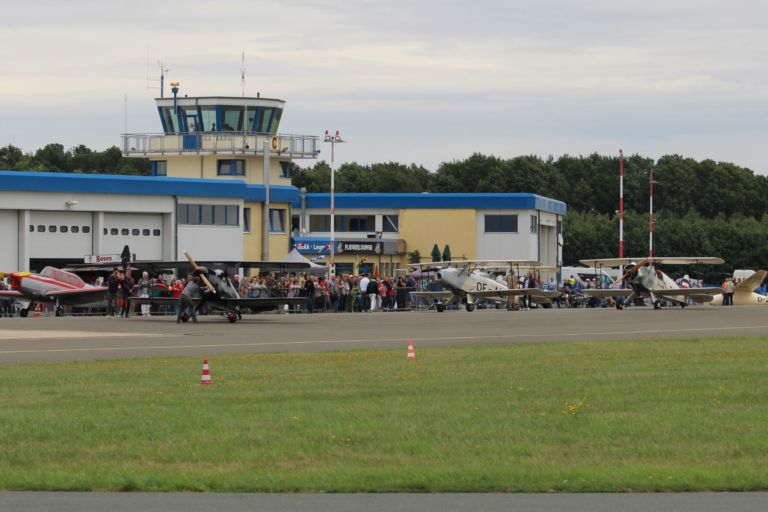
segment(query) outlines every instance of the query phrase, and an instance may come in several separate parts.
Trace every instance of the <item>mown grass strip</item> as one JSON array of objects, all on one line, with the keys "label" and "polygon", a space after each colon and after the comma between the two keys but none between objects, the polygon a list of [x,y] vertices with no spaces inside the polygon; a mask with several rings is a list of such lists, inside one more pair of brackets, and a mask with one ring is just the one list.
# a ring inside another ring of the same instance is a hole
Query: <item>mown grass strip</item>
[{"label": "mown grass strip", "polygon": [[768,338],[724,338],[701,340],[474,346],[440,349],[416,346],[417,361],[407,361],[403,350],[225,356],[210,357],[214,385],[200,386],[200,358],[159,358],[0,367],[0,489],[212,491],[584,491],[765,490],[768,483]]}]

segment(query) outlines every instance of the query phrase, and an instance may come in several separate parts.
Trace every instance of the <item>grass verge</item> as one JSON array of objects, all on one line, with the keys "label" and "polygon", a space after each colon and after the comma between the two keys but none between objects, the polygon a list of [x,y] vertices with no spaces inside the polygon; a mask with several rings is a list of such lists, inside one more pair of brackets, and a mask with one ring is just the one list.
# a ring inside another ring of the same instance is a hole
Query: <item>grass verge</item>
[{"label": "grass verge", "polygon": [[405,361],[405,346],[401,350],[223,356],[210,359],[214,385],[201,387],[199,358],[161,358],[0,366],[0,489],[198,491],[600,491],[766,490],[768,479],[768,338],[722,338],[702,340],[578,343],[482,346],[436,349],[416,346],[417,361]]}]

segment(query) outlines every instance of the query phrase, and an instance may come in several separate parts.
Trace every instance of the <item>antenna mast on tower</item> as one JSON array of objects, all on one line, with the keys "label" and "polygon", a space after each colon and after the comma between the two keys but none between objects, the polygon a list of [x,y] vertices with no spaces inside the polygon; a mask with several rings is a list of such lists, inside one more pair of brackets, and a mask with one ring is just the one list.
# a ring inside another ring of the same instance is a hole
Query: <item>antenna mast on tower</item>
[{"label": "antenna mast on tower", "polygon": [[245,81],[245,73],[246,71],[244,63],[244,52],[242,52],[241,63],[241,96],[244,97]]},{"label": "antenna mast on tower", "polygon": [[170,71],[159,59],[157,63],[160,69],[159,87],[149,85],[152,82],[156,82],[159,80],[150,79],[149,74],[149,49],[147,52],[147,75],[146,80],[147,84],[146,87],[148,90],[153,89],[160,89],[160,97],[163,98],[164,96],[164,84],[165,78]]}]

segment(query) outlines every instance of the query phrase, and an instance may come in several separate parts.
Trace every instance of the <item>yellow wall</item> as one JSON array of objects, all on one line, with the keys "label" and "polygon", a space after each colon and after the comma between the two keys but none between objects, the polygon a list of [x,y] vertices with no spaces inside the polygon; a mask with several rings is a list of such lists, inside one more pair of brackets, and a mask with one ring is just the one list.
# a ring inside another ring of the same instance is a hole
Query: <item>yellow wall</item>
[{"label": "yellow wall", "polygon": [[[257,202],[246,202],[243,208],[250,208],[251,221],[250,225],[251,233],[244,233],[243,244],[243,258],[246,260],[262,260],[262,218],[263,203]],[[269,239],[269,261],[275,261],[280,260],[289,253],[291,210],[289,203],[270,203],[271,209],[281,209],[285,210],[285,233],[270,234]]]},{"label": "yellow wall", "polygon": [[401,209],[399,215],[399,237],[406,241],[408,254],[418,250],[423,262],[431,261],[431,252],[436,242],[441,253],[447,243],[450,247],[452,259],[474,259],[476,242],[476,211],[472,209]]},{"label": "yellow wall", "polygon": [[[150,160],[167,160],[167,175],[174,177],[216,179],[228,179],[243,180],[248,183],[257,184],[263,184],[263,158],[252,156],[218,154],[214,155],[168,155],[159,158],[155,157]],[[245,176],[217,176],[217,161],[225,159],[245,159]],[[286,161],[285,157],[280,159],[273,155],[270,159],[270,183],[274,185],[290,185],[290,179],[281,177],[280,160]]]}]

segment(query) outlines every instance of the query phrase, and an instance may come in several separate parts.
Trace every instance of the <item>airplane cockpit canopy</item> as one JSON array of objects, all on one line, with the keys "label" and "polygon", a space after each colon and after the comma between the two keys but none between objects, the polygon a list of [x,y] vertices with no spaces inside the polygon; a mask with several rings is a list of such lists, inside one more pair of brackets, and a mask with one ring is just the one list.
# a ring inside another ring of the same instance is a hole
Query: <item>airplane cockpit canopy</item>
[{"label": "airplane cockpit canopy", "polygon": [[48,266],[41,271],[40,275],[57,281],[75,286],[79,288],[84,288],[85,284],[81,278],[74,274],[58,269],[54,267]]}]

